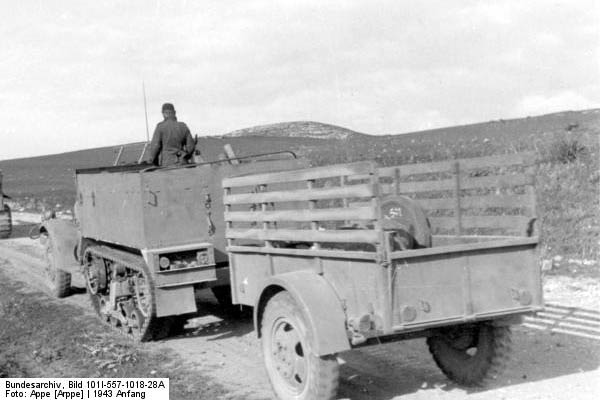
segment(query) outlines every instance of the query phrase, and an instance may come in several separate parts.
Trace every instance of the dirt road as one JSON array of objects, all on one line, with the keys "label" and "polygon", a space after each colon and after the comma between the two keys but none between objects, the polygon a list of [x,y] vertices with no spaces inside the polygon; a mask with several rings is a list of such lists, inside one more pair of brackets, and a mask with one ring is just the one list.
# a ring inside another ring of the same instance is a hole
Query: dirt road
[{"label": "dirt road", "polygon": [[[600,315],[597,282],[582,288],[575,283],[556,279],[547,282],[546,301],[551,304],[546,313],[534,319],[528,319],[526,325],[515,327],[513,336],[514,354],[505,374],[489,387],[474,390],[461,388],[447,380],[435,365],[429,354],[424,341],[420,339],[365,348],[340,354],[342,364],[339,398],[358,399],[559,399],[595,399],[600,391]],[[201,312],[186,325],[184,334],[146,345],[154,351],[173,350],[205,376],[209,376],[228,391],[226,398],[241,399],[271,399],[272,395],[262,363],[260,345],[255,336],[250,316],[234,319],[221,313],[209,293],[199,293]],[[31,291],[47,291],[43,271],[43,252],[40,245],[26,236],[34,220],[29,216],[16,214],[17,225],[12,239],[0,242],[0,269],[10,280],[24,282]],[[55,302],[64,302],[79,307],[84,314],[94,316],[83,290],[77,290],[73,296]],[[83,281],[74,278],[74,285],[83,288]]]}]

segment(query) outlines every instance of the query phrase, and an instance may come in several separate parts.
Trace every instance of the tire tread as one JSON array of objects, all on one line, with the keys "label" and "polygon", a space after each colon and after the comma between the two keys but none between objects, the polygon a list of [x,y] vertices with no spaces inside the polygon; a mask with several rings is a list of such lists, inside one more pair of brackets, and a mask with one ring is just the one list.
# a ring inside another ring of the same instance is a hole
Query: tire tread
[{"label": "tire tread", "polygon": [[512,349],[511,331],[509,326],[496,326],[492,324],[483,324],[481,329],[489,329],[491,333],[490,340],[490,351],[486,352],[479,368],[474,369],[464,368],[454,368],[448,360],[444,360],[438,350],[440,343],[439,339],[431,336],[427,340],[427,344],[430,352],[436,364],[447,377],[458,384],[466,386],[484,386],[497,378],[505,369],[510,358],[510,354]]},{"label": "tire tread", "polygon": [[11,236],[12,230],[12,214],[10,209],[7,204],[4,204],[3,208],[0,212],[0,239],[5,239]]}]

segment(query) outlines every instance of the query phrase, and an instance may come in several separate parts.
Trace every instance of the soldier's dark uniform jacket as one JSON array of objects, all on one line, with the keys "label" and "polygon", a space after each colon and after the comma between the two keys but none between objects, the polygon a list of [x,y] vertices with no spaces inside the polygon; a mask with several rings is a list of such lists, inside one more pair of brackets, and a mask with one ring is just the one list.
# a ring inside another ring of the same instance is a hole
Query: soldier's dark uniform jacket
[{"label": "soldier's dark uniform jacket", "polygon": [[151,147],[150,159],[153,164],[163,166],[173,165],[179,163],[186,163],[193,153],[195,145],[189,129],[185,123],[179,121],[174,117],[165,120],[157,124],[152,140]]}]

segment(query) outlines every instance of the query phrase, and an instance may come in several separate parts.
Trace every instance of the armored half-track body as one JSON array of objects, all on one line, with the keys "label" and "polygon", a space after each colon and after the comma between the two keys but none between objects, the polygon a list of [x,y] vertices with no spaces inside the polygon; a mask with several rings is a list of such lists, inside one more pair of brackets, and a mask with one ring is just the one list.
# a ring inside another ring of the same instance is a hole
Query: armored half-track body
[{"label": "armored half-track body", "polygon": [[143,341],[165,336],[197,311],[194,289],[211,288],[220,302],[252,306],[256,331],[261,340],[267,372],[276,395],[282,399],[334,399],[339,371],[336,354],[356,347],[425,336],[434,360],[448,377],[463,385],[478,385],[498,375],[510,346],[510,326],[543,306],[535,224],[535,196],[529,164],[532,156],[525,154],[379,168],[372,161],[310,168],[306,161],[294,159],[265,160],[250,158],[235,164],[228,161],[162,168],[139,165],[77,170],[76,221],[49,219],[40,228],[48,249],[49,280],[57,296],[67,296],[71,273],[82,270],[93,307],[104,322]]},{"label": "armored half-track body", "polygon": [[141,164],[80,170],[76,171],[77,193],[75,208],[77,236],[69,226],[75,222],[51,219],[44,224],[42,233],[48,249],[49,271],[55,294],[60,297],[67,295],[72,273],[76,268],[66,249],[75,245],[75,254],[85,276],[92,305],[102,319],[117,328],[142,340],[147,340],[168,334],[170,327],[181,322],[176,316],[197,312],[194,290],[200,288],[212,288],[217,298],[225,302],[229,296],[228,258],[225,246],[221,179],[228,176],[254,172],[277,171],[306,166],[306,161],[288,157],[286,159],[256,160],[241,163],[219,162],[168,168],[159,168]]}]

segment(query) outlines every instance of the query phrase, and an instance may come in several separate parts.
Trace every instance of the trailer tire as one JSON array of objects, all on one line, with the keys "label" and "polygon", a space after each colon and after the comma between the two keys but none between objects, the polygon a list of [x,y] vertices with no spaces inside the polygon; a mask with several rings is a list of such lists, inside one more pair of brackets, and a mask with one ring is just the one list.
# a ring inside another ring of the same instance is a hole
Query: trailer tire
[{"label": "trailer tire", "polygon": [[45,237],[45,250],[46,266],[45,270],[49,285],[50,290],[53,295],[58,298],[62,298],[69,295],[71,286],[71,273],[66,272],[58,268],[57,261],[58,258],[56,254],[57,250],[52,238],[48,233],[42,233]]},{"label": "trailer tire", "polygon": [[[7,204],[4,204],[0,213],[0,239],[5,239],[11,236],[12,230],[12,219],[11,210]],[[0,192],[0,196],[2,195]]]},{"label": "trailer tire", "polygon": [[334,398],[337,392],[339,377],[339,367],[336,354],[317,356],[313,350],[315,340],[308,319],[291,295],[286,291],[280,291],[268,300],[262,317],[261,330],[262,347],[265,366],[273,389],[279,398],[284,399],[292,398],[297,400],[310,399],[326,400]]},{"label": "trailer tire", "polygon": [[447,377],[458,384],[466,386],[480,386],[494,379],[504,371],[512,348],[510,326],[496,326],[492,323],[480,323],[469,327],[455,327],[442,329],[427,339],[427,344],[436,364]]}]

